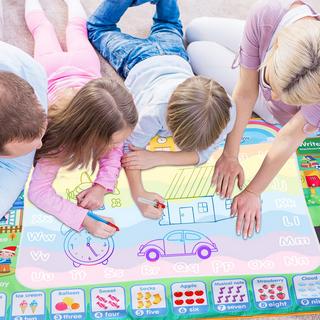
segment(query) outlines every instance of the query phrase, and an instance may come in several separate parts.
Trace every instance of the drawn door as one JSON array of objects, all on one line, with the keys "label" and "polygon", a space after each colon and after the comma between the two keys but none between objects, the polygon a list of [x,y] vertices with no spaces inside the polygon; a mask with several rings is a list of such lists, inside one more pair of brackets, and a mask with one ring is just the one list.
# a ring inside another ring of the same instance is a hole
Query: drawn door
[{"label": "drawn door", "polygon": [[180,208],[179,209],[180,223],[193,223],[195,222],[194,213],[193,207],[182,207]]}]

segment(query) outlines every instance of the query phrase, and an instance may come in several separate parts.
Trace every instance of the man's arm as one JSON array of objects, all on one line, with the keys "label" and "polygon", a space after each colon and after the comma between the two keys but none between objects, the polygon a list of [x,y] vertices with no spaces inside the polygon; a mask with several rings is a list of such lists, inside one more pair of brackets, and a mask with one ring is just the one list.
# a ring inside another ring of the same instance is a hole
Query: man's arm
[{"label": "man's arm", "polygon": [[34,153],[33,152],[25,156],[13,159],[0,158],[0,217],[4,216],[5,213],[10,209],[17,198],[23,189],[26,182],[28,178],[29,173],[33,163]]}]

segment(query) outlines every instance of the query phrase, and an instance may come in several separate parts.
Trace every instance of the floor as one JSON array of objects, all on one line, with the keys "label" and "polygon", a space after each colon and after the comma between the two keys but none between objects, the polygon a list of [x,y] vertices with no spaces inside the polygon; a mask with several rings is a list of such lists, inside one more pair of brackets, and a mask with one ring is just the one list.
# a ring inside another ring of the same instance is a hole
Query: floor
[{"label": "floor", "polygon": [[[188,24],[193,18],[200,16],[219,16],[243,19],[247,16],[248,10],[255,0],[179,0],[181,11],[181,15],[184,25]],[[24,21],[24,0],[0,0],[0,39],[19,47],[31,54],[33,43]],[[138,36],[146,36],[150,27],[153,8],[151,5],[147,4],[142,7],[134,8],[129,10],[119,25],[123,31]],[[57,32],[63,47],[64,45],[64,32],[66,21],[66,7],[63,0],[40,0],[50,20],[55,24]],[[103,72],[105,76],[111,77],[116,80],[120,80],[114,71],[105,61],[101,60]],[[88,0],[82,1],[89,15],[95,9],[99,2],[96,0]],[[320,315],[310,315],[306,316],[293,316],[280,318],[287,320],[299,319],[310,320],[320,319]],[[310,0],[309,3],[313,4],[316,9],[320,10],[320,0]],[[256,318],[259,319],[271,319],[269,318]]]}]

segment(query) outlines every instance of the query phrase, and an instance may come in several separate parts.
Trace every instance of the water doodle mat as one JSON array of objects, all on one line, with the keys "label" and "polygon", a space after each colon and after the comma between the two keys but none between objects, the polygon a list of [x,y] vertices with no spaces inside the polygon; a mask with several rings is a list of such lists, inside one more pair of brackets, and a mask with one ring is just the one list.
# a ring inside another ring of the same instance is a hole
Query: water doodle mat
[{"label": "water doodle mat", "polygon": [[[125,175],[122,170],[115,193],[105,196],[105,205],[97,214],[112,216],[120,229],[111,239],[96,239],[85,231],[78,233],[61,224],[58,220],[36,208],[26,200],[24,208],[22,199],[16,203],[14,208],[0,221],[0,253],[11,253],[10,264],[7,259],[0,266],[0,297],[0,319],[30,320],[39,319],[151,319],[220,318],[245,316],[315,312],[320,310],[320,247],[315,230],[320,223],[320,180],[319,171],[320,138],[307,139],[299,150],[297,157],[293,155],[262,196],[262,230],[251,239],[246,241],[235,235],[235,219],[230,217],[231,199],[222,200],[216,196],[210,183],[215,162],[221,151],[217,151],[207,164],[199,167],[166,167],[145,171],[143,175],[145,188],[164,195],[166,207],[162,219],[155,221],[144,219],[132,201]],[[243,138],[240,159],[245,169],[247,183],[252,178],[263,160],[277,129],[258,120],[251,120]],[[61,171],[55,185],[57,192],[73,202],[80,191],[90,186],[93,178],[87,171],[67,173]],[[174,150],[172,140],[157,137],[149,144],[152,150]]]}]

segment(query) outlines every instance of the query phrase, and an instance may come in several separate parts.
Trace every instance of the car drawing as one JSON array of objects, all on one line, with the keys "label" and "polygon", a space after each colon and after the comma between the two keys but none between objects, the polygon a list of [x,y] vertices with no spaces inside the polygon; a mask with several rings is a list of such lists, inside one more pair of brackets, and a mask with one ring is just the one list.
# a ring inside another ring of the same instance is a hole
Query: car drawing
[{"label": "car drawing", "polygon": [[150,241],[145,244],[141,245],[138,252],[137,256],[145,256],[148,261],[153,262],[157,261],[161,257],[168,257],[183,256],[196,255],[202,259],[208,259],[213,252],[218,252],[218,249],[215,243],[206,236],[201,233],[196,231],[186,230],[178,230],[167,233],[162,239],[157,239]]}]

